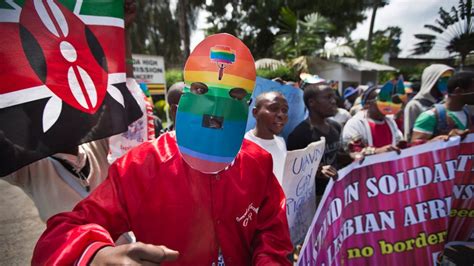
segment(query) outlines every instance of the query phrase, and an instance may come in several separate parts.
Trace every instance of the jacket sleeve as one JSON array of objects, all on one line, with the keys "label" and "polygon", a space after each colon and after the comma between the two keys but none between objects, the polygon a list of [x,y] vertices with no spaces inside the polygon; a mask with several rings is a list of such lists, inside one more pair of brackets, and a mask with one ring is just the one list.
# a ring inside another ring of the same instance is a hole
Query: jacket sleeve
[{"label": "jacket sleeve", "polygon": [[292,256],[293,248],[290,237],[286,213],[286,199],[281,186],[273,175],[272,170],[272,165],[270,164],[267,173],[272,173],[267,186],[265,198],[260,207],[258,214],[257,232],[252,242],[253,251],[252,258],[252,265],[291,265],[290,259]]},{"label": "jacket sleeve", "polygon": [[405,108],[404,113],[404,138],[408,141],[410,141],[414,124],[418,116],[421,112],[421,110],[419,106],[417,106],[417,101],[412,99],[407,105]]},{"label": "jacket sleeve", "polygon": [[33,254],[32,265],[71,265],[79,262],[79,258],[83,262],[87,263],[97,250],[106,245],[114,246],[114,242],[122,233],[130,231],[130,227],[127,217],[127,209],[119,181],[118,174],[117,165],[115,164],[109,168],[109,176],[90,196],[78,203],[74,209],[70,212],[61,213],[50,218],[47,223],[47,228],[38,241]]},{"label": "jacket sleeve", "polygon": [[360,140],[361,145],[365,145],[366,139],[364,130],[363,125],[360,119],[356,117],[353,117],[347,122],[342,131],[342,143],[344,150],[349,152],[353,152],[355,151],[351,149],[349,144],[353,144],[355,142],[359,142]]}]

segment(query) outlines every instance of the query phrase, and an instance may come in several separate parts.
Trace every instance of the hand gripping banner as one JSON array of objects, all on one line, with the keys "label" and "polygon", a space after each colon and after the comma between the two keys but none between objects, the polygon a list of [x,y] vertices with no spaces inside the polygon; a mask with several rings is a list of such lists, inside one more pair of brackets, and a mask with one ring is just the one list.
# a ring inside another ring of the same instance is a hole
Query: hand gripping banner
[{"label": "hand gripping banner", "polygon": [[393,152],[366,157],[363,163],[356,162],[339,171],[339,181],[329,183],[312,223],[299,257],[298,265],[438,265],[446,244],[450,241],[470,241],[473,233],[471,212],[472,214],[473,180],[462,177],[472,177],[472,135],[471,142],[460,144],[460,138],[451,138],[448,142],[441,141],[433,142],[403,150],[400,156]]}]

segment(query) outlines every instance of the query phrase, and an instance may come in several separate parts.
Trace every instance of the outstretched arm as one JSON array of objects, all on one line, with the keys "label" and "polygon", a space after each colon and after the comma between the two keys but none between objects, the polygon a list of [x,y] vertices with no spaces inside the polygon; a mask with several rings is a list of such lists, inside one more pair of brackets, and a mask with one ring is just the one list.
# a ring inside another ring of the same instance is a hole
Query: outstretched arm
[{"label": "outstretched arm", "polygon": [[50,218],[47,223],[47,228],[38,241],[33,254],[32,263],[41,265],[48,264],[72,264],[81,259],[87,261],[94,255],[96,251],[105,246],[114,246],[114,242],[121,234],[130,230],[129,223],[126,212],[126,205],[120,186],[116,178],[116,165],[112,165],[109,172],[109,178],[102,183],[91,195],[82,201],[70,212],[61,213]]}]

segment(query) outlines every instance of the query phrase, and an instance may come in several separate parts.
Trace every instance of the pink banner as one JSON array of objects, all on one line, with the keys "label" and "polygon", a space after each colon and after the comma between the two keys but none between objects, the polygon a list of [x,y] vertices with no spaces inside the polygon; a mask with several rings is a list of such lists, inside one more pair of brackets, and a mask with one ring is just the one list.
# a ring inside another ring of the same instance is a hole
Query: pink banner
[{"label": "pink banner", "polygon": [[453,189],[452,206],[449,219],[448,240],[450,242],[467,241],[474,241],[474,134],[469,134],[460,146],[460,151],[458,157],[457,171]]},{"label": "pink banner", "polygon": [[[329,183],[306,238],[298,260],[298,265],[435,265],[448,238],[448,222],[460,150],[459,138],[453,138],[447,142],[434,142],[406,149],[399,155],[394,152],[367,157],[363,163],[356,162],[339,171],[339,181]],[[466,148],[472,153],[472,146]],[[459,225],[464,229],[465,225]]]}]

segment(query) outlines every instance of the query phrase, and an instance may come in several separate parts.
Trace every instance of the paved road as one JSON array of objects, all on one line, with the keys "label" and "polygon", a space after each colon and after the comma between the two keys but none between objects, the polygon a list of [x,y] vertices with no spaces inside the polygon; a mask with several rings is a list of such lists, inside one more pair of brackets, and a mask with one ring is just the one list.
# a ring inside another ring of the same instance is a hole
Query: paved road
[{"label": "paved road", "polygon": [[34,247],[37,240],[45,228],[45,224],[43,224],[39,217],[36,209],[33,203],[27,195],[20,189],[0,179],[0,265],[29,265]]}]

